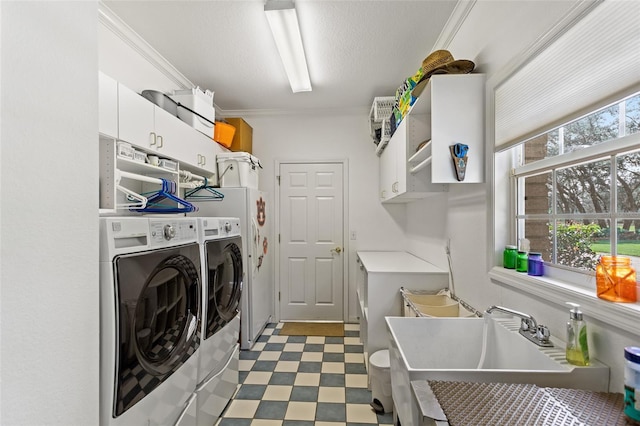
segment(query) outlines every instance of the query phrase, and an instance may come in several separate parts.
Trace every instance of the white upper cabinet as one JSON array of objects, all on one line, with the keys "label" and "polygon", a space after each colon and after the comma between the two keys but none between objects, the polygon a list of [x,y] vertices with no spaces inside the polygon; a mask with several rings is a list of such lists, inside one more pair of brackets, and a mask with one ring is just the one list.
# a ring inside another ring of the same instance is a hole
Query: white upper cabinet
[{"label": "white upper cabinet", "polygon": [[[404,203],[449,190],[446,184],[457,183],[478,183],[484,181],[484,90],[485,76],[481,74],[465,74],[463,75],[433,75],[427,86],[393,134],[388,144],[380,156],[380,181],[379,188],[381,201],[389,203]],[[450,147],[459,143],[469,146],[466,162],[466,170],[464,180],[458,180]]]},{"label": "white upper cabinet", "polygon": [[190,169],[197,173],[200,170],[216,173],[216,153],[225,151],[210,138],[200,133],[184,122],[121,84],[119,84],[118,104],[119,108],[119,128],[118,139],[132,144],[148,152],[180,162],[182,169]]},{"label": "white upper cabinet", "polygon": [[435,184],[431,181],[430,171],[427,167],[417,172],[412,172],[411,167],[408,161],[421,143],[427,140],[429,132],[429,123],[426,115],[407,115],[400,124],[380,157],[380,173],[381,201],[389,203],[404,203],[423,198],[436,194],[448,191],[447,185]]},{"label": "white upper cabinet", "polygon": [[128,142],[145,150],[157,151],[158,140],[155,132],[154,115],[154,105],[138,94],[121,84],[118,84],[118,112],[119,124],[118,139],[124,141]]},{"label": "white upper cabinet", "polygon": [[[479,183],[484,182],[484,152],[485,147],[484,138],[485,134],[484,125],[484,98],[485,74],[463,74],[461,75],[435,75],[431,77],[429,83],[410,111],[411,115],[426,115],[430,123],[430,131],[428,137],[431,141],[431,145],[425,148],[431,152],[431,181],[435,183]],[[450,151],[450,147],[458,143],[469,146],[467,157],[465,177],[463,181],[458,181],[453,160]],[[412,164],[413,168],[418,164]]]},{"label": "white upper cabinet", "polygon": [[101,72],[99,74],[99,133],[110,137],[117,138],[118,134],[118,82]]},{"label": "white upper cabinet", "polygon": [[394,149],[396,144],[387,144],[386,148],[382,152],[380,156],[379,165],[380,197],[381,201],[385,201],[394,196],[393,188],[395,183],[397,182],[397,174],[398,164],[396,150]]}]

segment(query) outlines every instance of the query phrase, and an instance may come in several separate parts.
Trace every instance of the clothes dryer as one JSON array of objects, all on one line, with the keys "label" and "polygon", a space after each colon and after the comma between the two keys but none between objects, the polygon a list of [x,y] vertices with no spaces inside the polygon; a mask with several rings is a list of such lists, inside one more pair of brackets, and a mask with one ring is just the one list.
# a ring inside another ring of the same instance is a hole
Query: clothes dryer
[{"label": "clothes dryer", "polygon": [[197,220],[193,218],[173,217],[168,218],[115,217],[100,219],[100,422],[102,426],[159,425],[195,426],[196,416],[195,391],[197,380],[198,359],[196,355],[200,343],[201,273],[200,249],[197,240]]},{"label": "clothes dryer", "polygon": [[240,222],[238,218],[213,218],[199,217],[198,222],[198,231],[202,264],[203,287],[202,300],[202,309],[203,316],[201,332],[202,340],[199,350],[198,385],[196,390],[197,406],[197,425],[210,426],[214,424],[232,397],[238,385],[239,367],[239,345],[240,319],[239,309],[242,289],[243,273],[242,243],[240,229]]}]

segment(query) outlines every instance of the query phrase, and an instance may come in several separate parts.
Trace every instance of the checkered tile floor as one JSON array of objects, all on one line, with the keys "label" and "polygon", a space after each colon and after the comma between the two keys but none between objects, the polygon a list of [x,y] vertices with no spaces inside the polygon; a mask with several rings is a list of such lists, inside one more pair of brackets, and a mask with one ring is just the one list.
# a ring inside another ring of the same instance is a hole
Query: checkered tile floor
[{"label": "checkered tile floor", "polygon": [[226,409],[218,425],[222,426],[239,425],[269,426],[274,425],[294,426],[319,425],[347,426],[366,425],[393,425],[392,414],[376,415],[370,405],[371,393],[367,388],[367,377],[357,324],[345,324],[345,337],[291,336],[280,336],[279,332],[283,324],[269,324],[252,349],[240,352],[240,386],[235,396]]}]

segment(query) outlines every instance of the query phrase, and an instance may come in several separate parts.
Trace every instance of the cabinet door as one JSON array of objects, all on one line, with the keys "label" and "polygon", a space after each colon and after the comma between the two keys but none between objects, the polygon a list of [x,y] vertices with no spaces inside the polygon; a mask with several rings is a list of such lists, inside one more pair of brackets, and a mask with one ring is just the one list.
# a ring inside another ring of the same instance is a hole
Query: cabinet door
[{"label": "cabinet door", "polygon": [[148,151],[156,151],[156,143],[157,139],[154,130],[154,110],[155,106],[144,98],[122,84],[118,84],[118,139],[128,142]]},{"label": "cabinet door", "polygon": [[99,133],[114,138],[118,138],[118,82],[101,72],[99,72]]},{"label": "cabinet door", "polygon": [[394,149],[394,154],[397,167],[396,168],[396,175],[394,185],[392,189],[395,196],[403,194],[407,192],[407,162],[408,158],[407,153],[407,141],[411,117],[406,116],[403,121],[394,134],[398,139],[396,142]]},{"label": "cabinet door", "polygon": [[[471,183],[484,182],[484,92],[485,82],[483,74],[448,75],[453,78],[440,78],[443,76],[433,76],[431,93],[433,161],[432,162],[432,181],[443,183]],[[469,150],[465,178],[463,182],[458,182],[448,147],[456,143],[463,143],[469,146]]]},{"label": "cabinet door", "polygon": [[158,107],[156,107],[156,114],[155,127],[158,139],[157,146],[158,153],[172,158],[180,162],[182,169],[189,169],[196,173],[203,173],[202,170],[209,172],[208,174],[215,174],[217,170],[216,161],[216,153],[215,148],[217,144],[210,138],[194,129],[186,123],[180,120]]},{"label": "cabinet door", "polygon": [[192,154],[197,166],[212,173],[217,173],[216,157],[217,153],[223,152],[222,148],[211,138],[201,133],[196,131],[194,135],[195,137],[195,150]]},{"label": "cabinet door", "polygon": [[384,201],[394,197],[393,189],[395,186],[397,171],[397,162],[395,145],[393,137],[383,152],[381,153],[379,163],[380,170],[379,171],[379,177],[380,199]]},{"label": "cabinet door", "polygon": [[171,158],[175,160],[189,164],[193,164],[192,156],[195,157],[194,150],[194,134],[197,132],[187,124],[180,120],[176,117],[159,107],[154,106],[156,142],[154,147],[157,153],[162,156]]}]

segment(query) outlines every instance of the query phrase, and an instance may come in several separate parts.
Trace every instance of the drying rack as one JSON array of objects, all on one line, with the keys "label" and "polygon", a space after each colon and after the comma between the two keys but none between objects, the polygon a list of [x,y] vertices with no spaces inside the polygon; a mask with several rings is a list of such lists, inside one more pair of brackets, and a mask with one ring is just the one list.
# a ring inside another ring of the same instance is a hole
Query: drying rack
[{"label": "drying rack", "polygon": [[[125,198],[129,203],[118,204],[116,208],[128,208],[133,211],[156,213],[185,213],[197,211],[197,207],[183,199],[174,195],[178,184],[173,181],[115,169],[116,184],[116,188],[126,194]],[[121,178],[131,179],[142,182],[150,183],[162,186],[162,191],[149,196],[147,193],[140,194],[133,191],[120,185]],[[148,207],[152,198],[155,203],[159,197],[162,201],[167,198],[178,203],[182,208],[187,208],[183,212],[181,208],[165,207],[159,209],[155,207]],[[205,178],[185,172],[180,174],[190,179],[202,178],[206,182]]]}]

